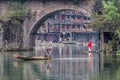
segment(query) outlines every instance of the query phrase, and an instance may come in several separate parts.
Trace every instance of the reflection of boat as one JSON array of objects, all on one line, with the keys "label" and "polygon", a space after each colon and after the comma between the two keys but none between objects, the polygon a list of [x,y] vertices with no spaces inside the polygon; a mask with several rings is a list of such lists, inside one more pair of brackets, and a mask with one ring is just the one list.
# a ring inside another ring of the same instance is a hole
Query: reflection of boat
[{"label": "reflection of boat", "polygon": [[50,60],[52,58],[49,56],[44,56],[46,57],[42,56],[28,56],[18,55],[14,55],[14,57],[19,59],[26,60]]}]

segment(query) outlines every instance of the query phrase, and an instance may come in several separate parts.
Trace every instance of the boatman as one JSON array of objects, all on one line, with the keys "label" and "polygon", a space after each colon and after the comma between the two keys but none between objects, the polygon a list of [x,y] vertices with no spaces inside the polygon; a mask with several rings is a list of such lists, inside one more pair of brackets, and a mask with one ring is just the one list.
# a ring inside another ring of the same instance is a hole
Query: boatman
[{"label": "boatman", "polygon": [[50,52],[51,48],[47,48],[47,50],[46,48],[47,54],[44,55],[44,57],[49,58],[51,58],[51,56]]}]

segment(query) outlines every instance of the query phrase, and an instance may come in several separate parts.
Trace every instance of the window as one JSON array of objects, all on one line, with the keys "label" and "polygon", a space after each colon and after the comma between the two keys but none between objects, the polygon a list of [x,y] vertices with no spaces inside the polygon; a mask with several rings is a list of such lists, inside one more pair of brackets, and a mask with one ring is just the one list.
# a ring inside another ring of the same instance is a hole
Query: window
[{"label": "window", "polygon": [[72,29],[76,28],[75,27],[75,25],[72,25]]}]

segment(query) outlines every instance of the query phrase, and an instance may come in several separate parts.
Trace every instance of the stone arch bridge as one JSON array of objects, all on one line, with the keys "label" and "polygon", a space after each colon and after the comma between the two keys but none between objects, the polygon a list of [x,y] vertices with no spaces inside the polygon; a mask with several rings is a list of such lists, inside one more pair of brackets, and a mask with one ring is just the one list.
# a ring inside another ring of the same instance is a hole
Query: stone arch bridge
[{"label": "stone arch bridge", "polygon": [[26,8],[30,10],[32,15],[30,19],[27,19],[27,17],[24,21],[23,26],[24,33],[23,34],[23,44],[26,48],[27,46],[29,47],[33,47],[35,43],[35,36],[31,35],[37,33],[38,30],[43,22],[47,19],[53,14],[59,11],[66,10],[74,10],[80,12],[81,12],[87,16],[90,16],[91,14],[91,10],[93,9],[93,5],[94,5],[96,0],[82,0],[78,3],[80,4],[75,4],[70,2],[66,3],[62,2],[63,1],[59,1],[55,0],[57,1],[46,2],[48,3],[44,4],[42,2],[34,1],[29,1],[29,2],[25,4]]}]

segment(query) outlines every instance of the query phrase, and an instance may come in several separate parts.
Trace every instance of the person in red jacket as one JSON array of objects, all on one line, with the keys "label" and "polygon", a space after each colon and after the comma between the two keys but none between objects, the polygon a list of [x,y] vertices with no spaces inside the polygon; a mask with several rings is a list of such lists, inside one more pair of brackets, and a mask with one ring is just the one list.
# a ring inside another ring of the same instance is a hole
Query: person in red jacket
[{"label": "person in red jacket", "polygon": [[[93,51],[92,50],[92,45],[93,43],[91,39],[88,43],[88,51]],[[92,56],[92,54],[93,53],[89,52],[90,53],[88,54],[90,59]]]},{"label": "person in red jacket", "polygon": [[88,43],[88,50],[91,51],[92,49],[92,43],[93,43],[91,39]]}]

